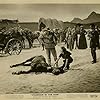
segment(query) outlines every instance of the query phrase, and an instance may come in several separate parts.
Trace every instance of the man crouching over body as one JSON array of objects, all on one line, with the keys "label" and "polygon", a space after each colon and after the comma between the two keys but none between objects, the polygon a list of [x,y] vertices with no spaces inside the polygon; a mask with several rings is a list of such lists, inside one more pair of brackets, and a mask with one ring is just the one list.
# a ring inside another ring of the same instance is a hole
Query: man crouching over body
[{"label": "man crouching over body", "polygon": [[33,72],[38,73],[39,72],[43,73],[41,72],[49,72],[54,74],[57,75],[61,73],[60,69],[52,67],[51,67],[47,64],[45,59],[44,56],[40,55],[39,56],[35,56],[31,58],[30,58],[25,61],[21,63],[10,66],[10,68],[16,67],[19,66],[27,66],[25,67],[31,66],[31,69],[26,71],[13,72],[12,74],[18,74],[16,75],[23,74],[27,74]]}]

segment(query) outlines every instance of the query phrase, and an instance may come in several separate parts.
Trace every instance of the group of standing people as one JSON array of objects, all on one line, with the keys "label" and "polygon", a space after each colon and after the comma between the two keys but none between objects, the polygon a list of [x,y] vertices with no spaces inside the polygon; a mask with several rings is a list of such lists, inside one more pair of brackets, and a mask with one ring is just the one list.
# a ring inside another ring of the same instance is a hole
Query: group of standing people
[{"label": "group of standing people", "polygon": [[[75,48],[82,49],[86,49],[87,47],[86,35],[89,37],[90,41],[91,54],[93,59],[92,63],[94,63],[92,64],[96,63],[96,47],[100,48],[99,47],[99,33],[97,29],[98,29],[98,27],[96,28],[97,27],[93,24],[91,24],[90,27],[91,31],[90,29],[89,33],[86,32],[82,24],[79,28],[78,30],[76,26],[72,29],[68,29],[67,40],[66,38],[67,43],[67,47],[71,50],[75,47]],[[51,52],[52,54],[53,55],[56,66],[58,67],[57,57],[57,53],[55,47],[57,44],[57,37],[55,33],[48,28],[43,28],[41,31],[39,38],[43,47],[45,47],[48,61],[48,63],[51,67]],[[68,65],[67,63],[67,68],[69,69]],[[64,61],[64,67],[65,65],[66,61],[65,63]],[[66,51],[68,50],[63,49]],[[68,55],[70,56],[72,54]],[[66,58],[67,57],[63,58],[66,59]],[[69,60],[70,57],[68,57]],[[71,58],[70,60],[72,60]]]},{"label": "group of standing people", "polygon": [[86,49],[87,47],[87,43],[85,35],[87,34],[87,33],[84,28],[82,24],[77,30],[77,26],[73,26],[75,27],[71,29],[69,26],[65,40],[66,45],[67,43],[67,48],[69,48],[72,52],[72,49],[77,49],[75,48],[82,49]]},{"label": "group of standing people", "polygon": [[92,62],[93,64],[96,63],[96,49],[97,47],[100,48],[100,42],[99,44],[100,40],[99,39],[100,31],[97,25],[96,27],[94,24],[90,24],[90,31],[88,32],[84,29],[83,25],[79,26],[79,29],[77,29],[76,25],[72,30],[69,28],[67,37],[66,38],[67,47],[71,50],[75,48],[76,50],[76,48],[81,49],[86,49],[87,47],[87,45],[86,34],[90,42],[91,53],[93,60]]}]

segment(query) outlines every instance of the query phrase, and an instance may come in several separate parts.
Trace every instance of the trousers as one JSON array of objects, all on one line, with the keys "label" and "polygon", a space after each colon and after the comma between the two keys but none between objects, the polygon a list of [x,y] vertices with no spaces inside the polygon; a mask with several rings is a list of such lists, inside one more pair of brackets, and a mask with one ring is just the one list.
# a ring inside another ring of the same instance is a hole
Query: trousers
[{"label": "trousers", "polygon": [[96,46],[95,48],[91,48],[91,53],[93,60],[93,62],[96,62]]},{"label": "trousers", "polygon": [[[48,64],[51,65],[51,52],[53,56],[54,57],[54,61],[58,60],[57,59],[57,54],[55,48],[46,48],[46,52],[47,56]],[[56,65],[58,68],[58,63]]]}]

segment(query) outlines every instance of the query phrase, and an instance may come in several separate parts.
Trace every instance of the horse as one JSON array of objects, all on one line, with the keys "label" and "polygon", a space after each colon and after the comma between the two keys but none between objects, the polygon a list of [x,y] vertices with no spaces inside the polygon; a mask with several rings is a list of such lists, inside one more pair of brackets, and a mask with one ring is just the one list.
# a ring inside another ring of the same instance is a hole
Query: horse
[{"label": "horse", "polygon": [[[30,29],[26,28],[24,30],[23,28],[23,33],[24,39],[25,37],[28,41],[29,43],[29,48],[33,47],[33,43],[36,38],[39,42],[38,36],[39,37],[40,36],[40,32],[38,31],[32,32]],[[24,43],[24,45],[25,45],[25,44]],[[25,49],[25,46],[24,47]]]},{"label": "horse", "polygon": [[16,72],[11,73],[14,74],[19,75],[22,74],[27,74],[32,72],[39,73],[45,72],[48,73],[46,72],[53,73],[55,75],[60,75],[58,74],[62,73],[62,68],[56,68],[49,66],[46,62],[46,58],[45,60],[44,56],[40,55],[38,56],[36,56],[32,57],[21,63],[13,65],[10,66],[10,68],[21,66],[28,66],[26,67],[31,66],[31,69],[30,69],[26,71],[21,71],[23,70]]}]

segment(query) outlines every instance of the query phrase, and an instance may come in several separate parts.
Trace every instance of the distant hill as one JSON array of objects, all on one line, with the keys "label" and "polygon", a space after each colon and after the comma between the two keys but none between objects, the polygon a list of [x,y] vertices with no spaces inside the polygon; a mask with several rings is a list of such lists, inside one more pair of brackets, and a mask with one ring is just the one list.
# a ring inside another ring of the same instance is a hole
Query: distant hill
[{"label": "distant hill", "polygon": [[66,27],[71,27],[71,28],[75,26],[76,24],[77,23],[65,22],[64,23],[64,29],[68,28]]},{"label": "distant hill", "polygon": [[93,11],[87,18],[83,20],[83,23],[86,24],[91,23],[100,22],[100,14],[97,13]]},{"label": "distant hill", "polygon": [[[93,11],[94,12],[91,12],[87,18],[83,19],[78,18],[74,18],[71,22],[67,22],[66,20],[66,22],[60,21],[56,19],[47,18],[49,19],[41,18],[40,17],[39,22],[20,22],[18,21],[22,28],[28,28],[32,30],[33,31],[37,31],[39,28],[39,24],[42,22],[48,27],[51,29],[55,28],[64,29],[68,27],[72,27],[78,23],[82,23],[83,24],[85,28],[89,28],[89,24],[91,23],[95,23],[93,24],[100,26],[100,14]],[[16,25],[15,21],[16,22],[18,20],[10,20],[6,19],[2,20],[1,18],[0,23],[0,28],[7,26],[8,27],[15,27]],[[5,23],[6,21],[10,22],[14,22],[14,23],[10,23],[9,25]]]},{"label": "distant hill", "polygon": [[[18,22],[22,29],[23,28],[27,28],[33,31],[33,32],[38,30],[38,22]],[[0,29],[4,27],[7,27],[8,29],[12,27],[16,27],[17,26],[17,22],[16,24],[14,19],[14,22],[13,20],[5,20],[1,21],[0,19]],[[11,22],[9,24],[7,23],[8,21]],[[7,22],[6,22],[6,21],[7,21]]]},{"label": "distant hill", "polygon": [[70,22],[73,23],[82,23],[82,20],[79,18],[75,18]]},{"label": "distant hill", "polygon": [[93,11],[88,17],[82,20],[83,19],[77,18],[75,18],[70,22],[75,23],[79,23],[86,24],[93,23],[100,22],[100,14]]},{"label": "distant hill", "polygon": [[49,19],[41,18],[39,19],[39,23],[38,27],[40,27],[41,22],[42,23],[46,25],[46,27],[49,27],[51,29],[58,28],[63,29],[64,25],[63,21],[60,21],[56,19],[47,18]]},{"label": "distant hill", "polygon": [[23,28],[27,28],[33,31],[33,32],[38,30],[38,22],[19,22],[20,26]]}]

